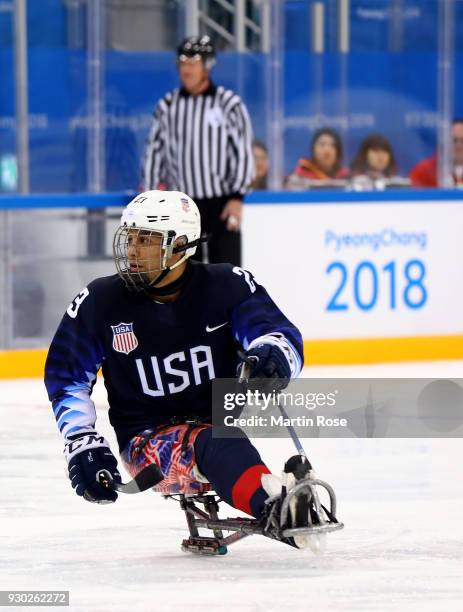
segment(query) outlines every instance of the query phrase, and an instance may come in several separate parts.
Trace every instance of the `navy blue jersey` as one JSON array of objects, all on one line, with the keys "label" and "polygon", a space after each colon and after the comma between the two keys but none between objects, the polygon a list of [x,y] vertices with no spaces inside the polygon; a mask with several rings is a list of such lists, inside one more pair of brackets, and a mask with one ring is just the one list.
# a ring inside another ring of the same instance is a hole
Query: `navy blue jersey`
[{"label": "navy blue jersey", "polygon": [[249,272],[227,264],[208,265],[190,261],[191,273],[177,300],[171,303],[158,303],[147,295],[130,293],[118,275],[95,279],[74,299],[60,323],[49,350],[45,371],[45,382],[59,428],[65,438],[76,431],[94,428],[96,417],[94,405],[90,397],[98,370],[102,369],[108,396],[110,421],[115,429],[120,449],[124,448],[131,437],[143,430],[168,422],[174,417],[200,417],[206,420],[211,418],[211,381],[215,378],[230,378],[236,376],[238,344],[246,349],[253,343],[268,341],[279,345],[287,357],[293,377],[299,373],[303,361],[301,336],[298,330],[282,313]]}]

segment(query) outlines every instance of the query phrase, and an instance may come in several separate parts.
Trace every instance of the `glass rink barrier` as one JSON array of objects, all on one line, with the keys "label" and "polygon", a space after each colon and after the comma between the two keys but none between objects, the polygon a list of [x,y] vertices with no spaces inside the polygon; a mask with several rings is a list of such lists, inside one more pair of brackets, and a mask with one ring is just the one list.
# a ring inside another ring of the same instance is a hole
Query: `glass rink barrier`
[{"label": "glass rink barrier", "polygon": [[[344,364],[447,359],[463,359],[463,285],[461,228],[463,224],[463,192],[459,190],[400,190],[357,192],[348,191],[264,192],[252,194],[245,199],[243,223],[243,268],[250,271],[302,333],[306,365]],[[132,198],[128,193],[0,197],[0,349],[46,349],[62,316],[73,299],[95,277],[116,274],[112,256],[112,241],[122,207]]]},{"label": "glass rink barrier", "polygon": [[[0,212],[1,220],[0,251],[2,255],[0,278],[0,348],[25,348],[48,345],[62,316],[73,297],[94,278],[115,273],[112,254],[112,237],[119,222],[121,209],[131,198],[123,194],[92,196],[55,196],[17,196],[13,198],[0,195]],[[111,208],[99,208],[104,204]]]},{"label": "glass rink barrier", "polygon": [[[212,80],[234,90],[244,101],[250,114],[255,137],[266,146],[271,169],[263,176],[259,188],[298,190],[344,188],[346,177],[352,175],[358,190],[405,186],[414,181],[420,186],[448,187],[463,181],[463,135],[452,133],[452,120],[463,116],[463,80],[455,78],[463,70],[463,0],[287,0],[216,2],[139,0],[96,0],[90,3],[79,0],[4,0],[0,7],[0,192],[47,193],[137,190],[140,179],[140,165],[156,102],[179,84],[175,50],[182,37],[192,34],[210,34],[217,48],[217,61],[211,72]],[[314,152],[314,138],[323,127],[333,131],[321,151]],[[389,162],[366,164],[368,150],[389,152]],[[431,161],[412,178],[411,171],[425,158]],[[373,135],[382,137],[363,142]]]},{"label": "glass rink barrier", "polygon": [[[401,188],[411,184],[421,187],[452,186],[460,181],[460,169],[454,170],[454,147],[451,139],[461,137],[452,133],[451,121],[463,114],[461,82],[456,76],[463,63],[463,29],[456,24],[462,23],[463,5],[462,1],[438,2],[431,0],[339,0],[335,2],[287,2],[282,4],[277,25],[280,35],[274,38],[274,55],[279,58],[280,72],[273,76],[279,81],[274,90],[279,93],[272,100],[271,151],[276,151],[277,157],[273,160],[275,188],[283,176],[283,186],[292,192],[308,189],[344,188],[347,178],[355,190]],[[326,137],[336,144],[336,154],[330,163],[329,152],[320,150],[317,164],[316,138],[324,128],[330,130]],[[389,152],[389,164],[376,163],[374,150]],[[433,158],[421,171],[413,172],[418,162]],[[430,165],[433,172],[424,177]]]}]

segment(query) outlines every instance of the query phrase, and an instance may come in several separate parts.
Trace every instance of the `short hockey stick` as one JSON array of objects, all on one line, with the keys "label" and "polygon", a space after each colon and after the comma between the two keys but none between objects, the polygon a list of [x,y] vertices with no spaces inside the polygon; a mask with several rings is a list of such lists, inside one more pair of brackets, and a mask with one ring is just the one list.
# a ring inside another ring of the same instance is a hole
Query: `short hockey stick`
[{"label": "short hockey stick", "polygon": [[[286,425],[298,453],[308,461],[310,465],[307,455],[294,428],[291,424]],[[290,422],[288,415],[285,409],[281,405],[278,401],[278,407],[280,411],[286,422],[286,423]]]},{"label": "short hockey stick", "polygon": [[[243,362],[239,376],[239,382],[243,383],[248,381],[251,368],[257,357],[249,357],[242,351],[238,351],[239,356],[243,361]],[[309,466],[311,467],[307,455],[293,426],[289,424],[286,426],[288,430],[299,455],[300,455],[309,462]],[[285,410],[278,401],[278,407],[282,415],[287,423],[290,422],[288,415]]]},{"label": "short hockey stick", "polygon": [[115,481],[107,470],[100,470],[96,476],[97,481],[103,486],[112,490],[128,494],[133,494],[145,491],[153,487],[165,478],[157,464],[150,464],[139,472],[134,479],[126,483],[119,483]]}]

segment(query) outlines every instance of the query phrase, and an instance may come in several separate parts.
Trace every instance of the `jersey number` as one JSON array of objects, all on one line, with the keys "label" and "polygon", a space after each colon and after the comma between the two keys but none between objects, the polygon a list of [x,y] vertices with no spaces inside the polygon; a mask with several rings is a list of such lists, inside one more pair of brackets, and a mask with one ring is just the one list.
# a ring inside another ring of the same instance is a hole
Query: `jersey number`
[{"label": "jersey number", "polygon": [[81,305],[86,298],[89,294],[88,288],[86,287],[78,295],[69,306],[67,310],[67,314],[72,318],[76,318],[79,309]]},{"label": "jersey number", "polygon": [[250,288],[252,294],[256,291],[256,286],[249,272],[237,266],[235,266],[232,271],[236,274],[240,276],[244,276],[244,279]]}]

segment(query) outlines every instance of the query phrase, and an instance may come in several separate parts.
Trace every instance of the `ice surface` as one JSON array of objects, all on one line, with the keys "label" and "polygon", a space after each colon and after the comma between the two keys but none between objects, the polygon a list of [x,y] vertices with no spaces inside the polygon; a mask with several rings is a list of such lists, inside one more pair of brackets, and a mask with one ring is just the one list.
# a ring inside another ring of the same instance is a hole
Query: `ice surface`
[{"label": "ice surface", "polygon": [[[245,610],[364,610],[387,610],[452,611],[463,610],[463,448],[460,440],[306,440],[307,449],[319,476],[335,486],[338,497],[338,516],[345,524],[345,530],[329,535],[328,552],[320,557],[256,536],[233,545],[225,557],[197,557],[180,552],[180,542],[187,532],[184,517],[173,501],[167,501],[151,492],[122,497],[112,506],[90,505],[75,495],[65,477],[62,446],[41,380],[0,382],[0,407],[2,418],[0,437],[0,589],[70,590],[72,611]],[[338,368],[312,368],[304,373],[311,376],[397,376],[462,377],[463,364],[458,362]],[[271,469],[279,472],[283,461],[294,451],[289,440],[257,440],[257,445]],[[99,381],[94,392],[99,416],[98,429],[116,445],[106,416],[104,387]],[[224,509],[222,515],[236,515],[236,510]]]}]

